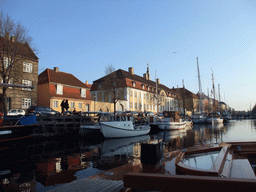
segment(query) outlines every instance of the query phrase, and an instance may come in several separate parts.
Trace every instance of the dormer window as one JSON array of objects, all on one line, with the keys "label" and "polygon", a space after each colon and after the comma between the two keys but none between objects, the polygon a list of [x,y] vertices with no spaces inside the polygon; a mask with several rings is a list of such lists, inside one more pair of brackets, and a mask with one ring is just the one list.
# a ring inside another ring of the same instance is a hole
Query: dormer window
[{"label": "dormer window", "polygon": [[145,89],[145,85],[143,83],[142,85],[142,89]]},{"label": "dormer window", "polygon": [[81,97],[85,98],[86,96],[86,89],[85,88],[81,88]]},{"label": "dormer window", "polygon": [[135,88],[136,83],[134,80],[132,83],[133,88],[134,86]]},{"label": "dormer window", "polygon": [[56,87],[57,87],[56,92],[58,94],[63,95],[63,85],[59,84],[57,84]]}]

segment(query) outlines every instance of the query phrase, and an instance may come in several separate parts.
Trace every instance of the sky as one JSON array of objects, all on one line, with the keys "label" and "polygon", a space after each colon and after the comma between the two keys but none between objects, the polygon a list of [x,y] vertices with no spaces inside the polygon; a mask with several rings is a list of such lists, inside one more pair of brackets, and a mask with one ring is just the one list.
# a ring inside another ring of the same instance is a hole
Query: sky
[{"label": "sky", "polygon": [[183,86],[183,81],[186,88],[194,93],[199,92],[197,64],[197,56],[203,92],[211,97],[212,83],[213,76],[216,93],[216,97],[238,111],[243,110],[250,110],[256,103],[256,3],[252,1],[226,1],[215,1],[197,0],[193,1],[161,0],[80,0],[73,1],[69,0],[0,0],[0,11],[10,16],[14,21],[19,22],[28,29],[28,35],[34,39],[33,43],[38,50],[39,64],[39,74],[47,68],[59,67],[60,71],[72,74],[83,82],[87,81],[91,84],[96,80],[104,76],[106,67],[111,65],[116,69],[122,69],[128,71],[128,67],[133,67],[136,75],[143,76],[147,69],[148,63],[152,80],[160,78],[160,83],[170,88]]}]

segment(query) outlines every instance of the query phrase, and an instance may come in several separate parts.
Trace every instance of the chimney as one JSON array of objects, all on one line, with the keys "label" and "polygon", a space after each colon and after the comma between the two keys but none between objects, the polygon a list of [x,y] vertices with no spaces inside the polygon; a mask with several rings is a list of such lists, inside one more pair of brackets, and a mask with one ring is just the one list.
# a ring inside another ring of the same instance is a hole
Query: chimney
[{"label": "chimney", "polygon": [[54,67],[54,70],[55,72],[59,72],[59,68],[58,67]]},{"label": "chimney", "polygon": [[88,81],[86,81],[87,86],[88,85]]},{"label": "chimney", "polygon": [[147,79],[146,74],[145,72],[143,75],[143,78]]},{"label": "chimney", "polygon": [[134,68],[132,67],[129,67],[128,69],[130,74],[131,73],[133,76],[134,74]]},{"label": "chimney", "polygon": [[160,85],[160,81],[158,77],[156,80],[158,85],[159,83]]},{"label": "chimney", "polygon": [[12,42],[15,42],[16,39],[15,36],[12,36],[11,39]]}]

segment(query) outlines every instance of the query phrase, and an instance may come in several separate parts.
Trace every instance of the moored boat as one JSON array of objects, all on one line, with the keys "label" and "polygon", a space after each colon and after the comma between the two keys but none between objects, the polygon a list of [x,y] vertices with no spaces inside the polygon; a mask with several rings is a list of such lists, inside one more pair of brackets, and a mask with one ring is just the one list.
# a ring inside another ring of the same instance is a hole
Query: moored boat
[{"label": "moored boat", "polygon": [[82,136],[92,136],[101,134],[101,127],[99,123],[101,121],[106,117],[112,114],[108,112],[93,111],[89,111],[87,112],[83,112],[81,115],[83,116],[83,120],[80,126],[79,131],[79,135]]},{"label": "moored boat", "polygon": [[164,111],[163,113],[163,117],[159,122],[158,120],[157,124],[159,128],[159,129],[164,130],[177,130],[184,129],[186,126],[186,122],[181,119],[178,112],[174,111]]},{"label": "moored boat", "polygon": [[105,121],[100,121],[101,130],[105,138],[113,138],[130,137],[148,134],[150,131],[150,127],[147,119],[141,118],[137,118],[132,116],[126,115],[111,115],[106,118]]},{"label": "moored boat", "polygon": [[0,123],[0,143],[9,142],[26,138],[31,136],[31,135],[36,127],[36,116],[32,115],[33,116],[24,116],[15,120],[17,121],[14,125],[12,124],[8,124],[3,121],[3,117],[1,120],[2,120]]},{"label": "moored boat", "polygon": [[220,146],[196,150],[181,152],[176,159],[175,165],[178,172],[184,174],[190,175],[205,176],[212,176],[230,178],[256,179],[254,169],[256,165],[255,157],[256,149],[255,151],[256,142],[231,142],[229,143],[225,143]]},{"label": "moored boat", "polygon": [[217,113],[212,113],[212,115],[211,113],[207,119],[207,123],[214,124],[222,124],[223,122],[223,118]]},{"label": "moored boat", "polygon": [[207,117],[203,114],[195,114],[197,115],[193,115],[191,118],[194,124],[203,124],[207,122]]}]

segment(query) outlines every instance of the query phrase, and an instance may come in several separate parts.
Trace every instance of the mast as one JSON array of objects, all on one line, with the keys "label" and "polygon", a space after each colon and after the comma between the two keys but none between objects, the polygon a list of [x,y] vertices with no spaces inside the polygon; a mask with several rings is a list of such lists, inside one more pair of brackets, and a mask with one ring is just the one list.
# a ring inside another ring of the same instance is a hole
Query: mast
[{"label": "mast", "polygon": [[196,58],[197,60],[197,64],[198,76],[199,90],[199,112],[202,113],[202,107],[201,98],[202,92],[201,83],[200,74],[198,61],[198,57]]},{"label": "mast", "polygon": [[[215,92],[214,81],[213,70],[212,73],[212,77],[213,91],[214,102],[213,107],[215,114],[216,112],[215,99]],[[212,69],[211,68],[211,70],[212,70]]]},{"label": "mast", "polygon": [[185,89],[184,80],[182,80],[183,84],[183,108],[184,118],[186,114],[185,113]]},{"label": "mast", "polygon": [[[158,91],[157,84],[157,77],[154,78],[156,78],[156,112],[158,115],[158,92],[157,89]],[[155,75],[156,77],[156,69],[155,71]]]},{"label": "mast", "polygon": [[219,110],[218,108],[219,112],[221,111],[220,104],[221,101],[220,98],[221,100],[220,95],[220,84],[218,84],[218,88],[219,96],[219,100],[218,104],[219,102],[218,106]]}]

